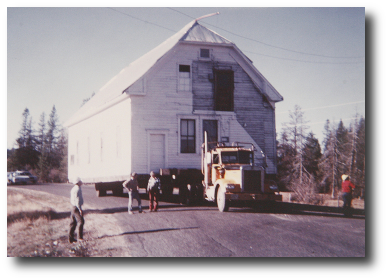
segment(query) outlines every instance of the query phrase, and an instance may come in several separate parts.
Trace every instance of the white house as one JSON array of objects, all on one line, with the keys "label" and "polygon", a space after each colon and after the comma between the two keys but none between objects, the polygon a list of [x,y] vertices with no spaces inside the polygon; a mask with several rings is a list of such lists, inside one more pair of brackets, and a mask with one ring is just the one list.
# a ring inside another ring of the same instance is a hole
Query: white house
[{"label": "white house", "polygon": [[153,50],[136,60],[114,77],[66,122],[69,137],[68,148],[68,174],[70,179],[79,176],[86,182],[110,182],[126,180],[132,172],[144,174],[164,168],[201,168],[201,145],[203,141],[203,130],[208,131],[209,139],[232,143],[236,141],[253,143],[257,150],[256,157],[258,163],[263,162],[263,155],[266,155],[266,174],[276,174],[276,150],[275,103],[284,100],[281,96],[259,71],[253,66],[252,61],[239,50],[235,44],[194,20]]}]

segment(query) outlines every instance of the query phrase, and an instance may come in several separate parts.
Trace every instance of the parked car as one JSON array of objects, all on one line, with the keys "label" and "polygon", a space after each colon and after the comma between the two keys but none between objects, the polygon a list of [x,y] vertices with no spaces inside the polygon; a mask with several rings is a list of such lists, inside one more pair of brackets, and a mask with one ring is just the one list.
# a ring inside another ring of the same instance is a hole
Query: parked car
[{"label": "parked car", "polygon": [[7,184],[10,184],[11,183],[12,175],[13,172],[7,172]]},{"label": "parked car", "polygon": [[27,171],[14,171],[16,172],[12,172],[11,175],[8,175],[8,180],[9,180],[11,184],[26,184],[30,183],[34,184],[37,183],[38,178]]}]

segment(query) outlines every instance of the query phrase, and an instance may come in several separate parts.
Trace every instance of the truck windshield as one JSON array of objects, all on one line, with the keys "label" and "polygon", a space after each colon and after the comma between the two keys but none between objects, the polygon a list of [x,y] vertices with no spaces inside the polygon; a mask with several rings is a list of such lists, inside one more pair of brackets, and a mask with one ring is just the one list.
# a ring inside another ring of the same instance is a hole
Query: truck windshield
[{"label": "truck windshield", "polygon": [[252,152],[246,151],[231,151],[229,152],[221,152],[221,159],[223,164],[252,164],[253,162],[253,157]]}]

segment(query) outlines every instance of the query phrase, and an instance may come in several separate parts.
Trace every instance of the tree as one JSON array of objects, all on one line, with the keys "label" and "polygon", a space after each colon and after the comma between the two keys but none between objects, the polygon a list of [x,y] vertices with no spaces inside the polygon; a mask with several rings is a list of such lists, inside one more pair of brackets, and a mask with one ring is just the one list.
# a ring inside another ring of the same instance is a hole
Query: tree
[{"label": "tree", "polygon": [[329,187],[331,191],[331,197],[334,198],[336,189],[338,184],[337,179],[339,177],[338,162],[338,144],[336,131],[330,124],[329,120],[327,120],[325,125],[325,129],[324,150],[323,155],[319,164],[322,175],[321,183],[326,187],[324,188]]},{"label": "tree", "polygon": [[288,180],[290,177],[290,173],[293,160],[295,156],[295,152],[294,150],[289,143],[288,136],[287,134],[284,130],[281,134],[280,140],[278,141],[277,142],[277,163],[278,175],[277,173],[278,179],[279,189],[286,190],[289,183]]},{"label": "tree", "polygon": [[363,196],[365,188],[365,120],[362,116],[360,119],[357,114],[349,129],[348,145],[349,147],[348,156],[346,164],[351,180],[355,183],[356,187],[356,195]]},{"label": "tree", "polygon": [[38,147],[38,151],[41,153],[43,152],[43,148],[46,141],[46,126],[45,113],[43,112],[40,117],[39,128],[37,136]]},{"label": "tree", "polygon": [[23,111],[22,120],[22,126],[19,132],[19,136],[16,140],[17,144],[18,144],[18,148],[15,152],[15,164],[17,167],[17,169],[26,169],[35,168],[38,162],[39,153],[36,150],[36,139],[33,133],[32,124],[32,119],[29,112],[28,107]]},{"label": "tree", "polygon": [[57,147],[59,136],[59,132],[58,117],[57,115],[55,106],[53,106],[49,117],[48,124],[48,129],[46,134],[47,148],[47,153],[49,165],[53,168],[57,168],[59,167],[61,158],[59,153]]},{"label": "tree", "polygon": [[281,179],[286,185],[289,188],[296,194],[298,200],[308,202],[313,198],[316,191],[316,183],[314,175],[306,169],[306,162],[304,155],[305,141],[307,137],[307,132],[308,126],[306,125],[307,121],[304,119],[304,115],[300,107],[296,105],[293,112],[290,112],[290,122],[283,124],[282,144],[287,150],[289,157],[287,158],[288,162],[287,166],[288,170],[284,173]]},{"label": "tree", "polygon": [[[351,148],[349,136],[349,131],[345,127],[342,120],[339,121],[338,127],[336,131],[337,146],[338,162],[338,170],[339,174],[349,174],[349,170],[350,168],[349,163],[349,159],[351,159]],[[340,178],[338,178],[340,184]]]},{"label": "tree", "polygon": [[7,171],[14,171],[17,169],[25,169],[30,171],[39,175],[40,181],[47,182],[67,182],[67,136],[65,130],[60,127],[55,106],[53,106],[47,124],[45,112],[40,115],[39,127],[37,131],[33,131],[32,120],[29,110],[26,108],[23,112],[22,125],[19,132],[19,136],[16,140],[18,147],[17,149],[7,150]]},{"label": "tree", "polygon": [[313,132],[310,132],[306,138],[302,152],[303,152],[304,164],[305,167],[308,173],[312,174],[315,178],[319,178],[319,162],[322,156],[321,149],[319,142],[319,140],[314,136]]}]

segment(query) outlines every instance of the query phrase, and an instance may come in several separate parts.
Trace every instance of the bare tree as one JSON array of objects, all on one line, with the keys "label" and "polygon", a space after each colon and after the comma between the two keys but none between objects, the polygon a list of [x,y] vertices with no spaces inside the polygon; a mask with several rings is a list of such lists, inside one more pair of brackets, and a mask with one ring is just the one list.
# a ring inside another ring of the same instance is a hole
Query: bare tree
[{"label": "bare tree", "polygon": [[293,156],[290,160],[288,167],[289,169],[283,180],[287,185],[288,188],[295,192],[298,200],[307,202],[312,198],[315,191],[315,179],[313,174],[312,174],[306,169],[304,155],[305,142],[307,135],[307,131],[309,127],[306,120],[304,119],[304,115],[301,109],[298,105],[295,104],[294,111],[289,113],[290,121],[283,124],[283,133],[282,135],[283,141],[287,141],[288,146],[292,151]]}]

